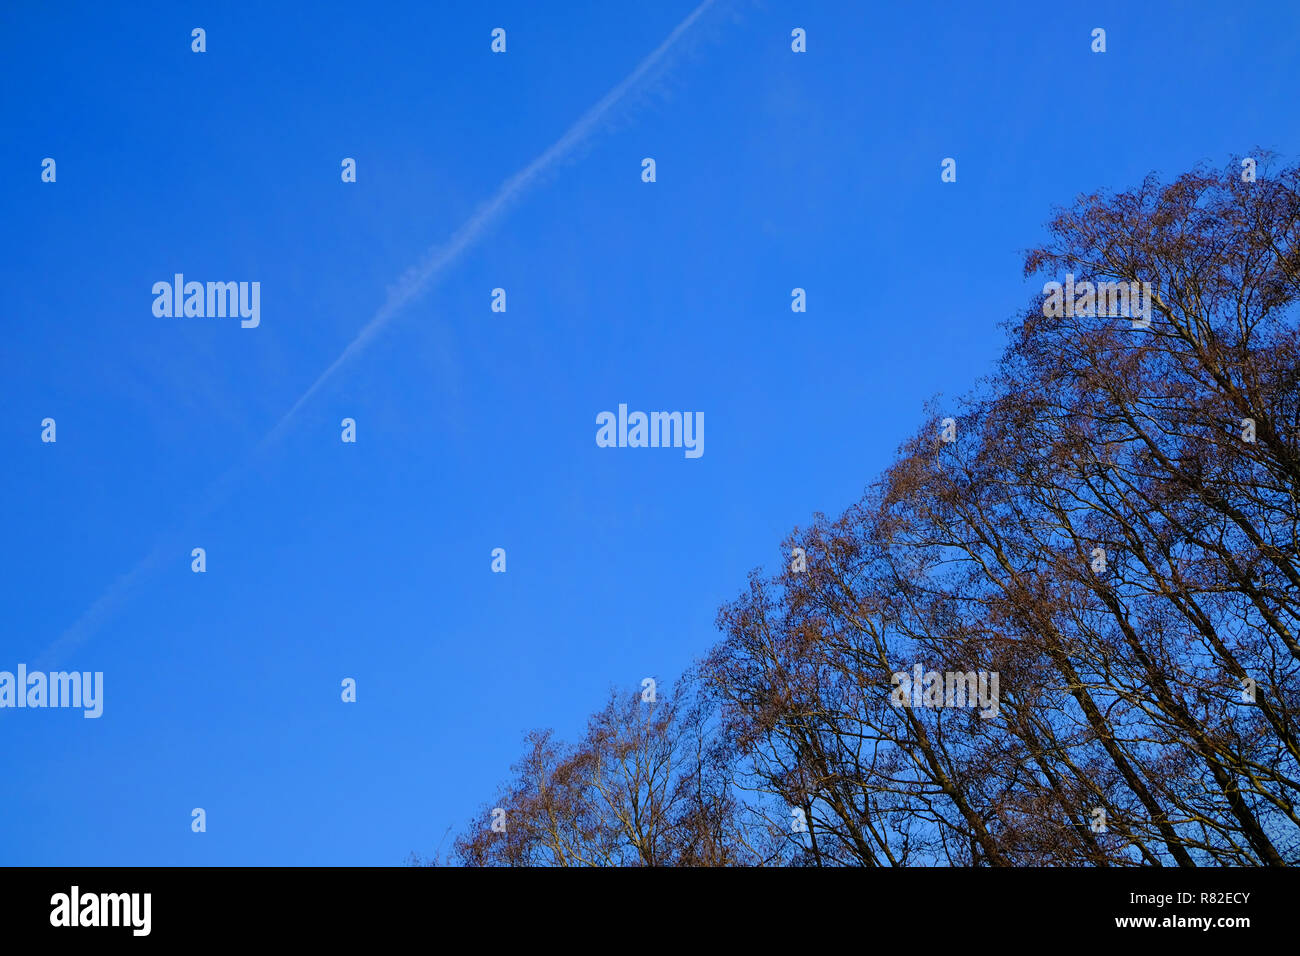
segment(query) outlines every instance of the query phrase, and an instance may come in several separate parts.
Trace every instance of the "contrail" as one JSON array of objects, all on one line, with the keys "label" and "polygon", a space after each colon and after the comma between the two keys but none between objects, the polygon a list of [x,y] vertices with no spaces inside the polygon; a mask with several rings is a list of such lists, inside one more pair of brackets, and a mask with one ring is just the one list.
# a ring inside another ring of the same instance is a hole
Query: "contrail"
[{"label": "contrail", "polygon": [[[390,290],[387,299],[338,357],[327,367],[259,443],[247,461],[231,468],[207,489],[200,513],[207,514],[230,494],[253,461],[281,438],[298,412],[335,373],[363,350],[400,310],[425,291],[434,280],[468,250],[540,176],[566,156],[591,133],[608,113],[667,56],[670,50],[716,0],[703,0],[632,72],[582,115],[558,140],[524,168],[508,178],[444,244],[430,248],[421,261],[407,270]],[[127,574],[118,578],[69,628],[40,655],[37,666],[45,666],[87,639],[109,615],[124,603],[130,591],[170,553],[181,546],[179,534],[174,530]]]},{"label": "contrail", "polygon": [[387,300],[345,349],[303,394],[262,442],[263,446],[274,443],[304,404],[344,365],[362,351],[399,310],[417,297],[450,265],[460,258],[535,180],[583,141],[615,105],[653,69],[682,36],[716,0],[704,0],[633,71],[574,123],[564,135],[528,165],[505,181],[491,199],[482,204],[445,244],[431,248],[420,263],[407,271],[389,293]]}]

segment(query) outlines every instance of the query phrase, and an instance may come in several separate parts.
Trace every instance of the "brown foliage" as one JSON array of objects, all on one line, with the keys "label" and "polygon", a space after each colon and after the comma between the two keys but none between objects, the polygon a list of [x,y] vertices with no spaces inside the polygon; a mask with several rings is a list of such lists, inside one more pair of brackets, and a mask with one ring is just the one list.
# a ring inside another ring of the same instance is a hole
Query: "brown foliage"
[{"label": "brown foliage", "polygon": [[[1083,197],[1050,221],[1047,242],[1026,256],[1026,272],[1057,280],[1149,282],[1156,288],[1151,328],[1137,330],[1127,318],[1045,317],[1040,297],[1015,324],[996,375],[962,404],[956,443],[941,443],[935,414],[858,504],[788,538],[807,552],[807,572],[751,577],[746,591],[718,614],[723,637],[687,684],[695,704],[644,715],[639,704],[612,700],[572,751],[535,734],[508,795],[510,832],[494,835],[481,820],[456,844],[465,862],[526,864],[1107,865],[1286,865],[1300,859],[1300,729],[1296,723],[1300,643],[1300,336],[1294,314],[1300,283],[1300,169],[1286,167],[1245,183],[1228,171],[1195,170],[1166,185],[1151,177],[1130,193]],[[999,714],[986,720],[969,708],[901,708],[890,698],[894,675],[918,663],[932,670],[999,674]],[[810,832],[791,833],[790,808],[803,809]],[[1255,701],[1242,700],[1246,679],[1255,682]],[[1091,827],[1097,809],[1105,812],[1105,831]],[[1097,548],[1105,549],[1105,570],[1093,569]]]}]

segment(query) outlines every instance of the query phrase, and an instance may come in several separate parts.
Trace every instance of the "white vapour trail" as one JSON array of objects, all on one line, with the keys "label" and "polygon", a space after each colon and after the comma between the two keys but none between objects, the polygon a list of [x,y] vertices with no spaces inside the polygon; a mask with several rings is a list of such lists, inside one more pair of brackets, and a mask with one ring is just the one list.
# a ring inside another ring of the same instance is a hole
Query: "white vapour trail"
[{"label": "white vapour trail", "polygon": [[426,289],[430,283],[479,239],[484,233],[534,181],[584,140],[612,108],[656,66],[681,37],[716,0],[704,0],[633,71],[574,123],[564,135],[529,164],[506,180],[491,199],[486,202],[442,245],[429,250],[421,263],[409,269],[390,291],[387,300],[344,350],[295,403],[263,441],[263,445],[274,443],[304,404],[347,362],[361,352],[394,315]]},{"label": "white vapour trail", "polygon": [[[716,0],[703,0],[634,70],[587,111],[557,141],[524,168],[510,177],[444,244],[430,249],[421,262],[407,270],[390,290],[387,299],[340,355],[325,369],[258,445],[249,461],[234,466],[208,488],[200,514],[208,514],[231,493],[258,454],[270,448],[282,436],[298,412],[327,381],[350,360],[358,355],[399,311],[422,293],[440,274],[478,240],[526,189],[582,142],[620,101],[658,65],[680,39]],[[118,578],[70,627],[39,656],[38,665],[47,667],[86,639],[126,600],[128,593],[170,553],[185,555],[179,534],[174,530],[128,573]]]}]

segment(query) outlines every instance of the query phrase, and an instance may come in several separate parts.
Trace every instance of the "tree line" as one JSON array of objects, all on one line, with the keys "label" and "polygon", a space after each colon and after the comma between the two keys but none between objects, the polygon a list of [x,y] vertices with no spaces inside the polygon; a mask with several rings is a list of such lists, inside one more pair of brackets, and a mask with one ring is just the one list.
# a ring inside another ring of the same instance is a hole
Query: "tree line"
[{"label": "tree line", "polygon": [[[1025,274],[1050,281],[1150,283],[1151,320],[1143,324],[1090,309],[1045,308],[1046,290],[1007,328],[1008,344],[993,372],[946,414],[935,408],[858,503],[788,535],[779,574],[752,573],[741,593],[718,612],[719,641],[670,692],[615,691],[576,743],[534,731],[508,781],[456,838],[448,861],[466,865],[1181,866],[1291,865],[1300,860],[1300,729],[1296,721],[1300,646],[1300,345],[1294,308],[1300,289],[1300,167],[1266,169],[1256,177],[1200,167],[1165,183],[1153,175],[1130,191],[1082,196],[1052,216],[1042,244],[1026,253]],[[950,692],[899,694],[920,673],[996,677],[996,715],[952,702]]]}]

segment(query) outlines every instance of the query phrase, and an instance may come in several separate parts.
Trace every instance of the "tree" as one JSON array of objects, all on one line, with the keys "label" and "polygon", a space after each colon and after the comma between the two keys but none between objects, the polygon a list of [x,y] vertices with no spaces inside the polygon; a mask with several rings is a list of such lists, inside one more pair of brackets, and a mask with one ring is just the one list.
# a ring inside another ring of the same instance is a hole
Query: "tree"
[{"label": "tree", "polygon": [[763,831],[747,832],[746,813],[729,784],[728,769],[711,733],[706,713],[685,698],[665,698],[649,704],[638,691],[612,695],[604,708],[592,717],[581,741],[570,748],[557,743],[550,731],[529,734],[525,756],[514,766],[515,778],[455,842],[455,857],[466,865],[642,866],[758,864],[775,855],[762,841]]},{"label": "tree", "polygon": [[[1227,171],[1194,170],[1165,185],[1151,176],[1133,191],[1084,196],[1050,220],[1046,242],[1026,256],[1026,273],[1085,288],[1137,291],[1127,315],[1082,299],[1063,310],[1047,284],[1015,324],[996,371],[941,421],[937,407],[857,505],[791,533],[782,549],[804,548],[806,567],[750,577],[747,589],[718,613],[722,639],[683,684],[691,704],[644,712],[636,700],[612,699],[571,751],[535,734],[502,803],[514,829],[495,838],[477,821],[456,847],[472,863],[903,865],[1290,865],[1300,860],[1300,729],[1297,725],[1300,628],[1300,336],[1294,313],[1300,286],[1300,168],[1270,168],[1250,183]],[[935,695],[906,693],[918,668],[943,679]],[[971,707],[961,691],[979,686],[980,706]]]}]

